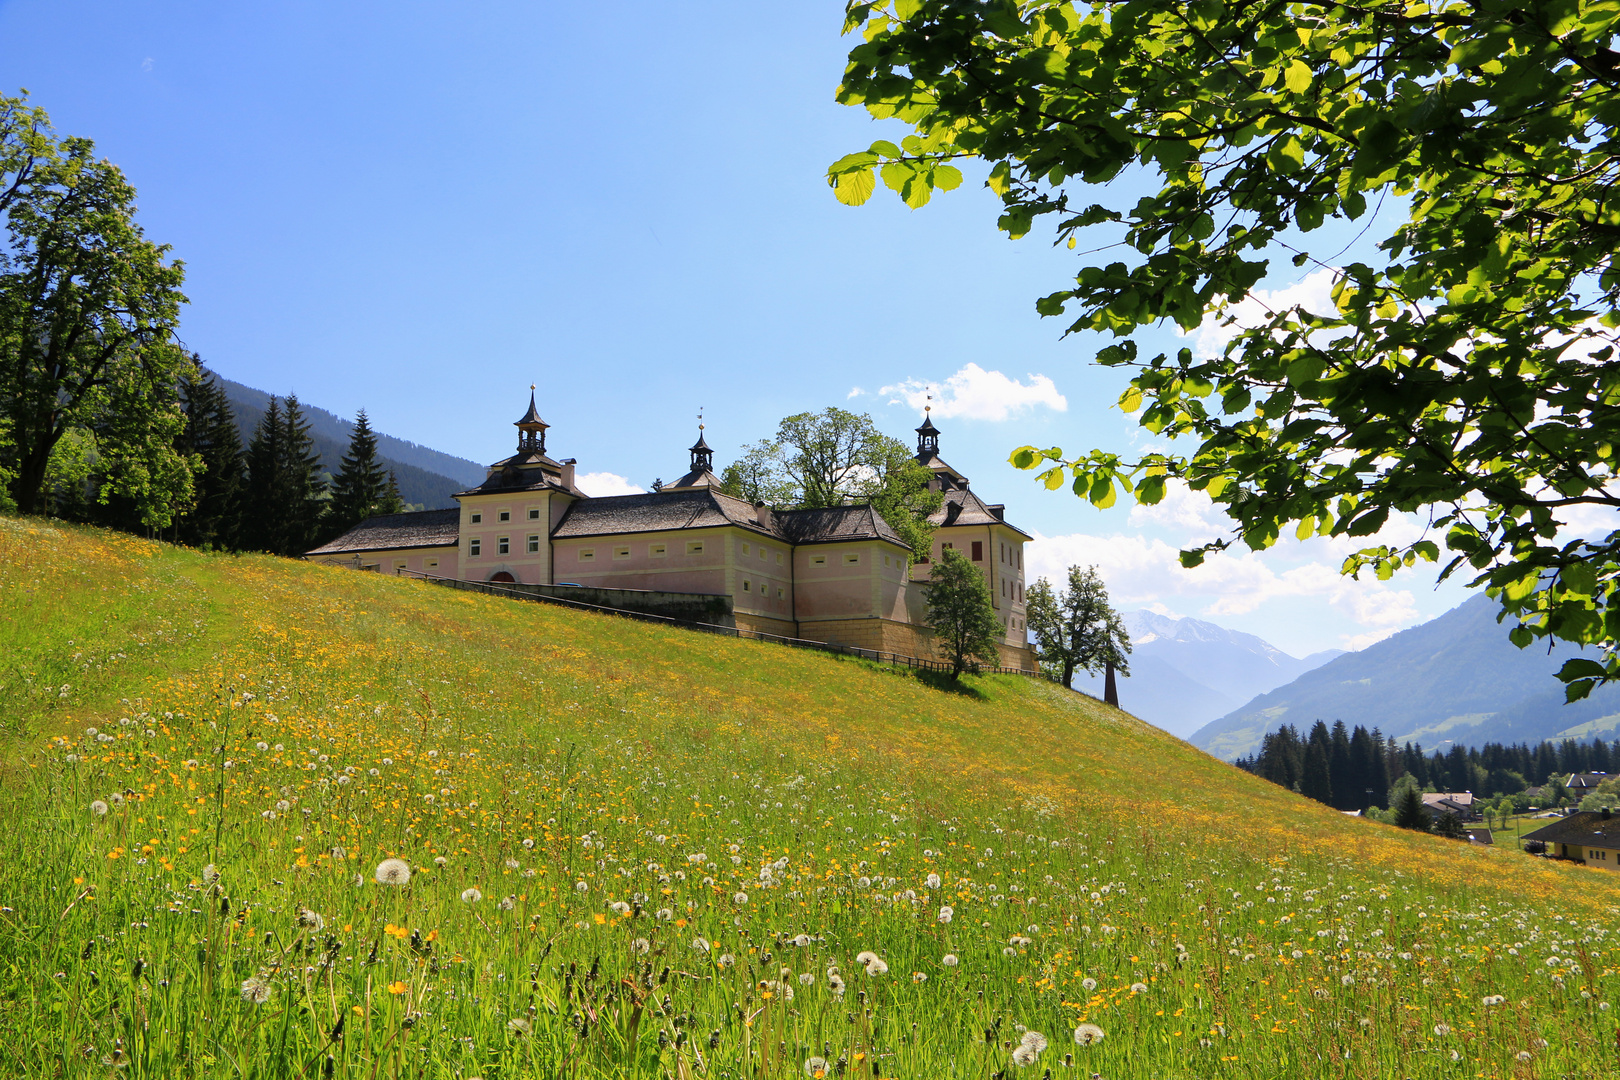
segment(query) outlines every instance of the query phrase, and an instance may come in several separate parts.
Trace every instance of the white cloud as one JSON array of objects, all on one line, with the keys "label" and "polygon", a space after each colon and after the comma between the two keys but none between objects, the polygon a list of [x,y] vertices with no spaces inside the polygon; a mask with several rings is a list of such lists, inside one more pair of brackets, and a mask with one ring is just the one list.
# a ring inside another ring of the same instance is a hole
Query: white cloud
[{"label": "white cloud", "polygon": [[[1331,316],[1337,310],[1332,300],[1331,292],[1338,270],[1326,268],[1311,273],[1297,283],[1274,290],[1254,289],[1242,300],[1231,304],[1219,315],[1206,315],[1202,324],[1191,333],[1195,353],[1202,357],[1217,356],[1242,329],[1255,327],[1267,321],[1273,312],[1301,305],[1308,311]],[[1227,319],[1236,319],[1232,324],[1227,325]]]},{"label": "white cloud", "polygon": [[576,485],[589,496],[598,497],[644,493],[645,489],[633,484],[625,477],[608,472],[580,473],[576,478]]},{"label": "white cloud", "polygon": [[1356,635],[1345,635],[1341,637],[1344,649],[1353,652],[1360,651],[1398,632],[1398,628],[1390,628],[1371,631]]},{"label": "white cloud", "polygon": [[891,396],[890,404],[904,404],[919,410],[930,403],[936,417],[1002,421],[1041,406],[1060,412],[1067,411],[1067,399],[1058,391],[1052,379],[1044,375],[1030,374],[1023,383],[998,371],[987,371],[970,362],[940,384],[910,379],[895,385],[882,387],[877,393]]},{"label": "white cloud", "polygon": [[862,388],[857,386],[852,388],[846,396],[846,399],[853,399],[868,393]]}]

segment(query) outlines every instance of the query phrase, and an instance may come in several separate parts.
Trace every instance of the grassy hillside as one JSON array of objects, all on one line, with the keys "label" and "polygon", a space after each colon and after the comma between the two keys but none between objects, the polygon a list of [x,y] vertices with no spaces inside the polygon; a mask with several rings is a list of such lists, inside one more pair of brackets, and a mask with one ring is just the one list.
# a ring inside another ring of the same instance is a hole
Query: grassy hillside
[{"label": "grassy hillside", "polygon": [[[1350,820],[1226,765],[1097,702],[1015,676],[970,680],[958,691],[856,662],[262,557],[207,556],[106,533],[0,518],[0,816],[0,1075],[484,1077],[990,1076],[1000,1072],[1179,1077],[1614,1076],[1616,876]],[[382,882],[397,857],[410,880]]]}]

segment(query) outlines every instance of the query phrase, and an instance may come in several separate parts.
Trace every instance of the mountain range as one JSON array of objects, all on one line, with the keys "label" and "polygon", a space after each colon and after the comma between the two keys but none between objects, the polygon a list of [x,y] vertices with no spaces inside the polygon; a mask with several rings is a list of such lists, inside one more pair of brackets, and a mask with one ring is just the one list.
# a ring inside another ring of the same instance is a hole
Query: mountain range
[{"label": "mountain range", "polygon": [[[1131,676],[1119,679],[1120,705],[1130,713],[1183,738],[1253,698],[1285,684],[1342,654],[1337,649],[1297,659],[1254,635],[1235,631],[1202,620],[1168,617],[1145,609],[1122,614],[1133,645],[1130,661]],[[1100,697],[1103,691],[1103,678],[1078,676],[1074,687]]]},{"label": "mountain range", "polygon": [[1431,621],[1396,634],[1359,652],[1343,654],[1259,696],[1192,733],[1189,742],[1227,760],[1255,752],[1264,734],[1287,722],[1304,731],[1318,719],[1379,728],[1401,742],[1421,742],[1428,750],[1451,743],[1479,746],[1487,742],[1526,742],[1611,735],[1620,724],[1620,688],[1601,689],[1582,701],[1564,705],[1562,685],[1552,676],[1578,648],[1565,644],[1518,649],[1508,640],[1507,627],[1497,622],[1498,605],[1482,593]]},{"label": "mountain range", "polygon": [[[487,470],[480,464],[381,433],[377,434],[378,452],[386,468],[393,470],[403,501],[427,509],[455,508],[454,493],[483,483]],[[335,475],[354,431],[354,423],[318,407],[300,401],[322,468]],[[268,407],[271,394],[214,374],[230,403],[245,447]]]}]

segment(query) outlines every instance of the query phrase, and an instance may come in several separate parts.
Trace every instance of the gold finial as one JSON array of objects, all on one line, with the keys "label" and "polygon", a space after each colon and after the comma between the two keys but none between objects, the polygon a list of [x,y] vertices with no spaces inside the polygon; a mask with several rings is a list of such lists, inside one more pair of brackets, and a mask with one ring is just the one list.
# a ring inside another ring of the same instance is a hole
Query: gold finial
[{"label": "gold finial", "polygon": [[700,410],[697,417],[700,421],[699,426],[700,432],[704,430],[705,426],[703,422],[704,418],[704,407],[700,405]]},{"label": "gold finial", "polygon": [[931,412],[931,398],[932,396],[930,392],[926,397],[928,404],[925,405],[925,414],[926,414]]},{"label": "gold finial", "polygon": [[531,384],[531,391],[533,391],[537,389],[536,384]]}]

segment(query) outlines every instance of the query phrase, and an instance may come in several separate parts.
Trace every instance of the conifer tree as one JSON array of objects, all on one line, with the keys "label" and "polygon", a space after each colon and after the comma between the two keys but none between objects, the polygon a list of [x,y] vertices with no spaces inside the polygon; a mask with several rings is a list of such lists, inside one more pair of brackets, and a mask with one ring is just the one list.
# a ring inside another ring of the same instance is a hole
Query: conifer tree
[{"label": "conifer tree", "polygon": [[287,398],[283,409],[273,397],[248,449],[248,490],[245,527],[246,545],[252,549],[290,556],[300,555],[316,543],[325,504],[326,484],[318,472],[319,462],[309,428],[295,395]]},{"label": "conifer tree", "polygon": [[192,547],[233,549],[240,545],[239,528],[244,479],[243,456],[240,435],[229,401],[212,372],[202,367],[198,358],[196,371],[183,380],[180,387],[181,405],[187,420],[178,442],[181,454],[195,455],[200,464],[195,480],[193,506],[176,521],[176,539]]},{"label": "conifer tree", "polygon": [[296,395],[288,395],[284,415],[285,438],[284,444],[287,491],[285,545],[278,553],[297,557],[318,542],[328,498],[328,482],[321,472],[310,424],[305,418]]},{"label": "conifer tree", "polygon": [[1394,815],[1394,824],[1399,827],[1419,831],[1429,831],[1429,816],[1424,806],[1421,791],[1415,779],[1408,774],[1397,781],[1391,794],[1391,809]]},{"label": "conifer tree", "polygon": [[1331,738],[1325,723],[1319,720],[1312,728],[1305,750],[1301,780],[1301,794],[1325,804],[1332,805],[1333,795],[1330,771]]},{"label": "conifer tree", "polygon": [[246,453],[247,473],[241,532],[242,546],[251,550],[275,551],[278,541],[276,525],[284,487],[281,477],[285,431],[279,399],[272,396],[265,412],[256,426]]},{"label": "conifer tree", "polygon": [[952,662],[952,678],[957,680],[969,663],[979,659],[990,665],[999,665],[998,641],[1000,626],[984,576],[958,549],[946,548],[930,572],[930,582],[926,587],[927,619],[934,632],[937,649]]},{"label": "conifer tree", "polygon": [[358,414],[348,450],[333,481],[330,508],[325,531],[328,538],[341,535],[368,518],[387,513],[397,513],[402,505],[392,474],[384,468],[377,452],[377,441],[365,410],[361,409]]}]

